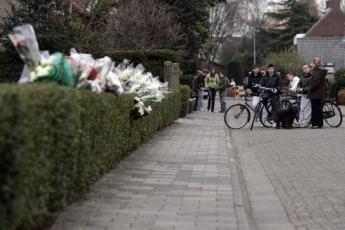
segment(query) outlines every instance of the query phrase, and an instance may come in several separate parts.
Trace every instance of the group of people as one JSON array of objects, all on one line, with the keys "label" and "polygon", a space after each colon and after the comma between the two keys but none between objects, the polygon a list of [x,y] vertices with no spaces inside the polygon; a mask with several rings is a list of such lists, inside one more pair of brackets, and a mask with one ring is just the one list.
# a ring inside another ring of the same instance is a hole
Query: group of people
[{"label": "group of people", "polygon": [[[299,119],[299,127],[307,127],[311,122],[312,128],[323,128],[322,101],[326,95],[326,79],[327,71],[322,67],[320,58],[314,58],[310,64],[303,64],[303,72],[300,77],[294,76],[292,72],[287,73],[286,77],[289,82],[288,91],[301,96]],[[256,65],[254,65],[245,87],[246,93],[253,95],[253,107],[255,108],[259,102],[261,97],[264,105],[267,106],[269,100],[271,100],[272,108],[272,115],[275,123],[274,126],[279,129],[278,120],[279,99],[278,95],[283,91],[283,82],[279,74],[276,73],[273,65],[267,65],[267,72],[264,76],[261,74],[260,67]],[[256,83],[267,88],[272,88],[275,90],[269,91],[265,91],[261,93],[259,88],[255,87]]]},{"label": "group of people", "polygon": [[226,102],[227,88],[232,86],[233,87],[235,86],[235,82],[232,79],[231,83],[228,78],[224,76],[224,74],[220,72],[218,75],[214,69],[210,72],[206,69],[202,70],[198,70],[193,80],[193,90],[196,97],[195,108],[193,108],[197,111],[203,111],[203,96],[204,90],[208,90],[208,100],[207,111],[214,112],[216,93],[219,92],[220,103],[221,107],[220,112],[222,113],[226,111]]}]

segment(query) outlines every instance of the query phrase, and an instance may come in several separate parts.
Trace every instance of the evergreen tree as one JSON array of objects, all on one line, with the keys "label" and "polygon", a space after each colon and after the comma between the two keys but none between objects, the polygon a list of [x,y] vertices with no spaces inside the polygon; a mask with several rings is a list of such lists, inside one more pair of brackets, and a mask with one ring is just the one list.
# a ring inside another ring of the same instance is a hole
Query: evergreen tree
[{"label": "evergreen tree", "polygon": [[292,46],[295,35],[299,33],[304,33],[308,31],[318,19],[318,18],[312,11],[310,3],[304,1],[290,0],[284,0],[279,3],[270,3],[277,6],[278,10],[274,12],[267,13],[268,18],[266,19],[269,23],[274,24],[261,31],[261,35],[266,37],[269,42],[270,51],[280,51],[288,49]]},{"label": "evergreen tree", "polygon": [[200,63],[199,56],[199,52],[202,47],[207,41],[208,37],[209,21],[209,11],[210,7],[214,6],[220,2],[224,2],[224,0],[159,0],[165,2],[172,6],[173,11],[176,13],[178,22],[179,22],[185,35],[185,39],[181,43],[180,45],[183,46],[183,51],[182,55],[184,60],[183,66],[184,72],[193,72],[199,67]]}]

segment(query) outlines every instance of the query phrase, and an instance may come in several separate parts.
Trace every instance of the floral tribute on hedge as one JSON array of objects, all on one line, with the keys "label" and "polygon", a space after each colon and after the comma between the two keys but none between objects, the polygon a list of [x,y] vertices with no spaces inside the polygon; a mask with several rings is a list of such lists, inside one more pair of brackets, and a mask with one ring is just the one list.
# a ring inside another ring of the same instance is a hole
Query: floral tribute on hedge
[{"label": "floral tribute on hedge", "polygon": [[137,95],[134,100],[135,104],[132,115],[136,118],[151,114],[152,110],[150,106],[145,107],[145,102],[153,101],[160,102],[168,91],[168,83],[161,83],[157,77],[155,77],[150,73],[145,71],[144,66],[140,64],[135,67],[126,59],[116,67],[114,62],[107,56],[100,59],[94,59],[91,54],[79,53],[72,48],[68,57],[62,53],[58,52],[51,54],[47,51],[40,51],[34,29],[30,24],[21,26],[15,27],[9,36],[14,46],[25,64],[19,83],[23,84],[27,83],[43,81],[54,81],[61,85],[83,89],[88,89],[96,93],[108,92],[117,95],[121,95],[125,93],[132,93]]}]

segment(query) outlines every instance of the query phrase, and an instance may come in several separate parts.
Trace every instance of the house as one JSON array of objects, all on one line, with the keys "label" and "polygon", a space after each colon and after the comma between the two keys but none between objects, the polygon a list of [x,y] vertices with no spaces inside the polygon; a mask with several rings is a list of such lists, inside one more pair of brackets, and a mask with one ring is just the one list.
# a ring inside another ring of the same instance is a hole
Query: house
[{"label": "house", "polygon": [[308,63],[315,57],[321,58],[322,62],[332,64],[334,65],[334,70],[336,71],[342,68],[345,68],[345,13],[341,9],[341,0],[329,0],[326,2],[327,8],[327,12],[307,33],[303,36],[296,36],[297,44],[297,51],[304,59]]}]

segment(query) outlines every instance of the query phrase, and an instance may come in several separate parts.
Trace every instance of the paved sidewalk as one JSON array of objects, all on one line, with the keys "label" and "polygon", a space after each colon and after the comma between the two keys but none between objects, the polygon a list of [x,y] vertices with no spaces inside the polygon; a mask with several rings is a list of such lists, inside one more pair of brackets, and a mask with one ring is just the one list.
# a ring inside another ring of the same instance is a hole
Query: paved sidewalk
[{"label": "paved sidewalk", "polygon": [[92,187],[91,191],[80,201],[68,207],[64,212],[60,214],[51,230],[102,230],[124,230],[128,229],[139,230],[167,230],[171,229],[186,230],[226,230],[249,229],[241,198],[241,194],[239,189],[235,184],[239,181],[231,175],[236,175],[233,157],[229,149],[227,133],[223,120],[223,114],[204,112],[197,112],[184,119],[180,119],[177,123],[159,133],[149,142],[132,154]]},{"label": "paved sidewalk", "polygon": [[308,129],[278,130],[255,126],[253,131],[249,131],[249,124],[241,130],[230,130],[225,127],[222,113],[196,112],[179,121],[156,135],[152,140],[133,153],[112,171],[95,184],[87,194],[78,202],[68,207],[58,218],[51,230],[168,230],[172,229],[181,230],[345,230],[345,185],[344,124],[338,129],[328,128],[317,130]]}]

